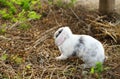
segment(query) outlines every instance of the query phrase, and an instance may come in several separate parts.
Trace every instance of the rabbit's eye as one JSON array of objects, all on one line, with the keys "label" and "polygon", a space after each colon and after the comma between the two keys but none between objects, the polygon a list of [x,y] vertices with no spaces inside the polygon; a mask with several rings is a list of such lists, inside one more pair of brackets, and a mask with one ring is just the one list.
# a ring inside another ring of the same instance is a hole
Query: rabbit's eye
[{"label": "rabbit's eye", "polygon": [[56,38],[60,35],[63,30],[64,29],[61,29],[56,36]]}]

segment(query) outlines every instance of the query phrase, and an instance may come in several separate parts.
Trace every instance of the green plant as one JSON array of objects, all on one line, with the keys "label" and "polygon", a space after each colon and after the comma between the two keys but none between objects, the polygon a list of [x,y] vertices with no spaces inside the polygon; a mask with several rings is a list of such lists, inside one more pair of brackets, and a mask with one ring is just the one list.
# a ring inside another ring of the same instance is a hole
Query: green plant
[{"label": "green plant", "polygon": [[21,57],[17,57],[16,56],[15,61],[17,64],[21,64],[22,62],[22,58]]},{"label": "green plant", "polygon": [[32,68],[31,67],[31,64],[27,64],[26,67],[28,69]]},{"label": "green plant", "polygon": [[4,10],[0,10],[0,14],[2,18],[6,20],[6,19],[10,19],[14,16],[12,14],[7,11],[7,9],[2,9]]},{"label": "green plant", "polygon": [[27,14],[25,10],[24,9],[18,14],[16,19],[18,20],[16,21],[26,21],[27,17],[26,16]]},{"label": "green plant", "polygon": [[8,7],[10,12],[10,13],[14,14],[16,11],[16,9],[13,2],[8,0],[0,0],[1,6]]},{"label": "green plant", "polygon": [[60,7],[64,7],[64,5],[62,1],[63,0],[57,0],[57,6]]},{"label": "green plant", "polygon": [[1,30],[0,28],[0,34],[5,34],[6,30],[2,28]]},{"label": "green plant", "polygon": [[22,9],[26,10],[30,10],[31,0],[21,0],[20,7],[21,5]]},{"label": "green plant", "polygon": [[41,15],[39,15],[34,11],[29,11],[28,14],[28,18],[31,19],[40,19]]},{"label": "green plant", "polygon": [[[0,15],[2,15],[2,18],[5,19],[9,19],[14,18],[13,15],[14,14],[17,12],[18,14],[18,18],[20,18],[19,14],[21,14],[22,13],[23,15],[23,12],[27,14],[28,12],[33,14],[34,13],[33,17],[31,18],[36,17],[37,13],[35,11],[31,11],[35,9],[34,8],[35,6],[40,7],[41,7],[41,4],[39,0],[9,0],[11,1],[7,0],[0,0],[0,4],[5,7],[4,8],[3,10],[0,10]],[[20,6],[17,8],[21,8],[21,9],[17,11],[16,8],[16,6]],[[22,17],[23,19],[23,16]],[[38,17],[39,19],[39,16]]]},{"label": "green plant", "polygon": [[101,62],[97,62],[95,67],[92,67],[90,71],[90,74],[97,74],[98,76],[98,78],[100,78],[100,74],[104,71],[103,66]]},{"label": "green plant", "polygon": [[70,2],[65,4],[64,3],[62,0],[57,0],[57,3],[56,3],[58,7],[71,7],[75,4],[76,0],[70,0]]},{"label": "green plant", "polygon": [[10,3],[11,2],[8,3],[9,7],[9,11],[11,14],[15,14],[17,10],[16,9],[13,3],[12,2]]},{"label": "green plant", "polygon": [[72,6],[75,4],[76,0],[70,0],[70,3],[67,5]]},{"label": "green plant", "polygon": [[0,10],[0,15],[1,15],[3,19],[10,19],[14,16],[12,15],[16,13],[16,9],[13,2],[12,2],[8,0],[0,0],[1,6],[5,7],[4,8],[3,10]]},{"label": "green plant", "polygon": [[4,7],[4,6],[8,5],[7,4],[6,0],[0,0],[0,6]]},{"label": "green plant", "polygon": [[17,64],[21,64],[23,62],[23,58],[17,55],[12,55],[11,57],[10,55],[10,60]]},{"label": "green plant", "polygon": [[18,28],[22,30],[26,30],[30,28],[32,26],[28,23],[23,23],[18,26]]},{"label": "green plant", "polygon": [[8,54],[4,53],[3,53],[0,58],[3,62],[4,61],[8,58]]},{"label": "green plant", "polygon": [[[6,20],[10,20],[12,22],[18,22],[20,23],[19,28],[23,30],[23,29],[27,29],[31,27],[30,24],[31,23],[25,23],[30,21],[28,20],[34,20],[42,18],[40,17],[42,16],[35,11],[36,7],[38,8],[36,9],[41,8],[41,4],[39,0],[0,0],[0,4],[1,4],[0,6],[2,6],[2,10],[0,10],[0,14],[2,18]],[[6,32],[7,31],[3,28],[0,28],[0,33],[2,34]],[[19,9],[16,9],[17,8]]]},{"label": "green plant", "polygon": [[53,0],[48,0],[48,4],[51,4],[49,5],[53,4]]},{"label": "green plant", "polygon": [[103,66],[101,62],[97,62],[95,67],[93,67],[92,66],[91,71],[92,75],[94,73],[101,73],[103,70]]},{"label": "green plant", "polygon": [[5,34],[6,30],[6,24],[3,24],[0,28],[0,34]]}]

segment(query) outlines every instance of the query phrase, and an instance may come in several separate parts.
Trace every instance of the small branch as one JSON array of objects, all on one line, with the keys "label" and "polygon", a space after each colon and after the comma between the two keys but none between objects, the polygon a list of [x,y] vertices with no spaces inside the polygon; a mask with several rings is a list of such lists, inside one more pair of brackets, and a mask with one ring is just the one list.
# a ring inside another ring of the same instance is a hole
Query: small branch
[{"label": "small branch", "polygon": [[70,9],[77,19],[81,22],[85,24],[85,26],[88,26],[85,21],[81,20],[78,15],[74,12],[72,8],[70,8]]},{"label": "small branch", "polygon": [[46,70],[47,69],[44,69],[41,75],[41,78],[39,79],[42,79],[43,76]]},{"label": "small branch", "polygon": [[4,36],[0,36],[0,39],[7,40],[11,40],[11,38],[7,38]]},{"label": "small branch", "polygon": [[16,27],[21,24],[28,21],[31,21],[33,19],[28,19],[25,21],[18,21],[11,26],[10,26],[9,30],[10,30],[14,27]]},{"label": "small branch", "polygon": [[15,23],[8,29],[10,30],[14,27],[15,27],[21,24],[23,22],[19,22],[19,21]]},{"label": "small branch", "polygon": [[92,23],[100,26],[107,27],[107,28],[111,27],[111,25],[107,25],[96,21],[91,21],[93,20],[85,19],[88,21]]},{"label": "small branch", "polygon": [[52,79],[52,77],[56,69],[57,68],[53,69],[52,73],[51,71],[50,79]]},{"label": "small branch", "polygon": [[45,40],[50,37],[50,35],[54,33],[55,32],[55,28],[56,29],[61,26],[56,26],[46,31],[40,35],[38,40],[35,41],[37,42],[35,42],[33,47],[35,48],[36,46]]},{"label": "small branch", "polygon": [[54,18],[57,25],[60,26],[61,26],[58,22],[55,16],[55,14],[53,10],[52,10],[49,6],[50,12],[52,12]]},{"label": "small branch", "polygon": [[74,12],[72,8],[70,8],[70,9],[77,19],[80,20],[80,19],[76,13]]}]

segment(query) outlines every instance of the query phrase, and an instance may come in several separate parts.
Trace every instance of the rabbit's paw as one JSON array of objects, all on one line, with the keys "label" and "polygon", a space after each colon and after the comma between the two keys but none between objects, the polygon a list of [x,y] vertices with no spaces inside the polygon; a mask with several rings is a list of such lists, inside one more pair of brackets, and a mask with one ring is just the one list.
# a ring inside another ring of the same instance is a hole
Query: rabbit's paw
[{"label": "rabbit's paw", "polygon": [[67,59],[67,57],[63,55],[62,55],[58,57],[56,57],[56,60],[63,60]]},{"label": "rabbit's paw", "polygon": [[91,67],[86,64],[81,64],[81,67],[82,69],[89,68]]}]

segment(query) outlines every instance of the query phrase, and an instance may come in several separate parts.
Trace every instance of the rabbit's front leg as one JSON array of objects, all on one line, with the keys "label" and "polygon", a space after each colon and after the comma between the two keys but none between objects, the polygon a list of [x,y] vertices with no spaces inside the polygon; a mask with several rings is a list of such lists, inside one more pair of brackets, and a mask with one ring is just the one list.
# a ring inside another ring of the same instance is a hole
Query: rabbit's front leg
[{"label": "rabbit's front leg", "polygon": [[56,60],[66,60],[68,57],[62,54],[60,56],[56,57]]}]

